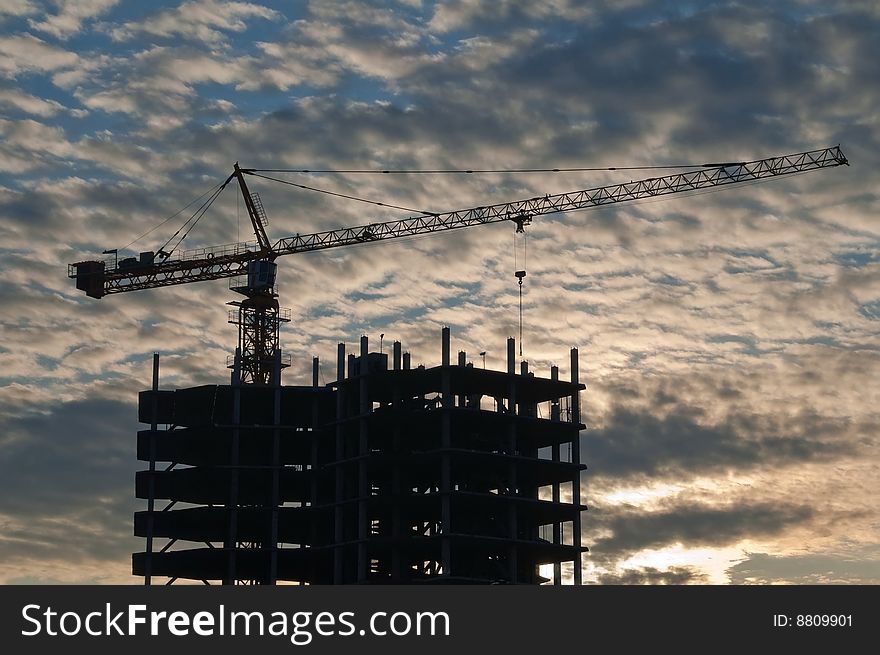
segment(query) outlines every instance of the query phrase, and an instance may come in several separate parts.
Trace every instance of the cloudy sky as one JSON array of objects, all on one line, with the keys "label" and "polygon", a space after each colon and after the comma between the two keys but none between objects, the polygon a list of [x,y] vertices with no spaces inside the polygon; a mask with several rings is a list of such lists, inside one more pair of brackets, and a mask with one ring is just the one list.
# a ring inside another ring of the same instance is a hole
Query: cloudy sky
[{"label": "cloudy sky", "polygon": [[[144,545],[132,536],[137,391],[150,385],[150,353],[162,352],[164,387],[223,382],[235,335],[223,304],[231,298],[225,280],[91,299],[76,293],[65,266],[108,248],[157,249],[180,225],[183,215],[132,242],[228,175],[235,161],[258,168],[493,168],[658,165],[751,159],[840,144],[853,165],[704,194],[539,218],[530,230],[523,355],[540,375],[557,362],[566,376],[568,348],[580,347],[586,432],[585,580],[594,583],[880,583],[878,439],[880,351],[880,112],[880,8],[873,0],[737,2],[407,0],[398,2],[160,2],[0,0],[0,499],[0,582],[132,583],[129,554]],[[323,381],[332,380],[335,343],[367,335],[402,340],[416,363],[439,364],[441,326],[452,327],[453,346],[502,369],[505,339],[518,331],[511,226],[495,225],[422,238],[281,258],[279,291],[294,318],[282,335],[293,360],[286,383],[307,382],[312,355],[323,357]],[[291,181],[422,210],[440,211],[631,180],[641,172],[427,176],[298,175]],[[272,238],[407,216],[400,212],[257,181]],[[186,239],[185,248],[235,242],[251,235],[230,189]]]}]

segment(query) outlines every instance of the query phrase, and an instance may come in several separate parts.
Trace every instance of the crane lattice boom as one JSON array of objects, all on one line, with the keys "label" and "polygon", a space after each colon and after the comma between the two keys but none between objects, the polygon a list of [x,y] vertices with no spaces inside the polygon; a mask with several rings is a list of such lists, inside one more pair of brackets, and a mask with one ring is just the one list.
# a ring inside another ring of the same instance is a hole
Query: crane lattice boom
[{"label": "crane lattice boom", "polygon": [[[110,269],[104,261],[86,261],[70,265],[69,275],[77,280],[77,288],[96,298],[115,293],[238,276],[247,274],[249,262],[286,255],[430,233],[582,209],[787,175],[849,164],[838,145],[827,148],[745,162],[731,162],[704,165],[697,170],[577,191],[390,221],[282,238],[268,249],[264,231],[257,230],[258,242],[234,244],[184,252],[180,257],[154,262],[151,255],[140,260],[124,260]],[[236,165],[234,176],[238,178],[247,203],[253,203],[241,174],[253,174],[254,169],[241,169]]]}]

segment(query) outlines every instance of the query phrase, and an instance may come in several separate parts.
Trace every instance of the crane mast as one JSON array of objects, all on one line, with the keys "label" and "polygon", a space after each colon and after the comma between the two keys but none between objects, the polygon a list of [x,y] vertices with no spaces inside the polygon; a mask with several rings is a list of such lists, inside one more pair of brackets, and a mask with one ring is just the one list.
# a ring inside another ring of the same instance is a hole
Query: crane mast
[{"label": "crane mast", "polygon": [[289,357],[285,358],[280,349],[280,324],[290,320],[289,311],[281,308],[274,288],[277,270],[271,245],[265,231],[268,220],[258,194],[249,192],[242,170],[236,161],[232,176],[237,179],[257,241],[257,258],[247,262],[247,274],[229,286],[231,290],[242,295],[245,299],[228,302],[234,309],[229,311],[228,323],[238,326],[238,343],[234,356],[228,363],[238,383],[259,385],[280,384],[280,371],[289,365]]},{"label": "crane mast", "polygon": [[119,293],[221,278],[242,277],[229,287],[244,296],[244,300],[231,302],[230,322],[239,325],[239,342],[232,368],[240,371],[242,383],[271,384],[275,373],[285,366],[279,347],[279,324],[289,320],[289,313],[279,307],[275,290],[276,258],[280,256],[510,221],[520,230],[538,216],[578,210],[783,176],[844,165],[849,163],[838,146],[749,161],[706,164],[685,172],[558,194],[548,195],[446,212],[424,214],[407,218],[283,238],[272,244],[265,233],[266,215],[258,194],[249,192],[244,175],[258,175],[257,169],[240,168],[237,162],[224,187],[235,178],[239,185],[257,242],[239,243],[192,250],[157,261],[152,252],[141,253],[139,259],[131,258],[118,261],[88,260],[71,264],[68,271],[77,288],[93,298]]}]

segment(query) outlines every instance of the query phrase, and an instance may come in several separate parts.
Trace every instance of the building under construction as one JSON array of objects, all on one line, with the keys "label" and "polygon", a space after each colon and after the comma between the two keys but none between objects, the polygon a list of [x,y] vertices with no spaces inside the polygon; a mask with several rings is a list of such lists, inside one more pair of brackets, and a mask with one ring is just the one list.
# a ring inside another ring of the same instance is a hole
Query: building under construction
[{"label": "building under construction", "polygon": [[395,341],[391,354],[370,352],[367,337],[362,337],[358,354],[346,354],[344,343],[338,345],[336,382],[319,386],[318,359],[314,358],[312,386],[280,385],[281,354],[276,349],[274,373],[267,384],[242,384],[239,365],[233,364],[232,384],[160,391],[156,356],[152,390],[140,394],[139,419],[151,427],[138,433],[138,456],[150,469],[137,473],[137,497],[147,500],[147,510],[135,514],[135,535],[146,538],[146,550],[133,555],[133,572],[150,584],[155,577],[235,584],[304,583],[308,584],[521,583],[562,582],[564,564],[569,563],[574,584],[581,583],[581,515],[579,433],[581,429],[577,349],[571,349],[570,380],[561,380],[555,365],[547,378],[534,376],[524,361],[517,366],[513,338],[507,341],[507,371],[486,370],[469,362],[464,351],[451,359],[449,328],[443,328],[440,366],[412,368],[410,355]]}]

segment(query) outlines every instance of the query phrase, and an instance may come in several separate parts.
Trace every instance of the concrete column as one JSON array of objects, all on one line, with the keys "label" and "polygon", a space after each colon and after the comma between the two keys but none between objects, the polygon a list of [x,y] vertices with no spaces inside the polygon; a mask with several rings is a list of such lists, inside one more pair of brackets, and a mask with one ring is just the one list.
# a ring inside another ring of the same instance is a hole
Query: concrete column
[{"label": "concrete column", "polygon": [[[535,418],[537,417],[537,404],[531,402],[524,406],[521,401],[518,414]],[[524,360],[520,362],[520,375],[524,378],[529,377],[529,365],[527,361]]]},{"label": "concrete column", "polygon": [[[326,422],[327,418],[320,415],[320,394],[318,393],[319,381],[315,373],[320,370],[320,361],[316,356],[313,360],[313,388],[315,392],[312,397],[312,412],[310,450],[310,465],[309,469],[310,489],[309,501],[312,512],[318,504],[319,487],[318,483],[319,451],[323,434],[321,428],[322,420]],[[310,523],[310,543],[313,547],[318,542],[318,524],[313,519]]]},{"label": "concrete column", "polygon": [[346,412],[345,393],[343,389],[343,384],[345,377],[346,356],[344,343],[339,343],[337,349],[337,379],[336,402],[335,457],[334,524],[334,584],[344,584],[344,550],[342,544],[344,537],[344,516],[343,512],[344,490],[344,478],[342,468],[339,462],[344,458],[344,436],[343,427],[341,422]]},{"label": "concrete column", "polygon": [[[561,543],[561,524],[556,521],[552,524],[552,539],[554,544],[557,545]],[[554,585],[562,585],[561,568],[561,562],[554,562],[553,567],[553,581]],[[551,409],[551,420],[556,421],[560,421],[560,412],[559,399],[554,399]],[[560,502],[560,485],[558,481],[552,483],[552,500],[555,504]],[[551,445],[551,458],[554,463],[560,462],[560,448],[558,442]],[[559,376],[559,368],[555,365],[551,367],[551,379],[558,382]]]},{"label": "concrete column", "polygon": [[159,352],[153,354],[152,375],[151,429],[149,440],[149,465],[147,534],[146,541],[145,574],[145,586],[151,586],[152,569],[155,496],[156,446],[156,434],[158,427],[158,398],[159,376]]},{"label": "concrete column", "polygon": [[370,530],[368,511],[368,499],[370,495],[370,490],[367,472],[367,457],[369,453],[368,438],[368,414],[372,408],[368,392],[368,385],[369,373],[367,365],[369,349],[367,335],[363,335],[360,341],[359,401],[359,429],[357,475],[358,485],[358,527],[357,532],[358,540],[357,579],[358,583],[365,583],[368,576],[369,564],[367,542]]},{"label": "concrete column", "polygon": [[[571,402],[572,412],[572,421],[576,427],[580,425],[580,401],[579,390],[575,389],[572,394]],[[579,364],[577,348],[571,348],[571,382],[575,385],[579,385]],[[581,513],[578,508],[573,523],[573,545],[578,548],[581,546]],[[572,481],[572,501],[575,507],[579,508],[581,503],[580,498],[580,471],[577,471]],[[580,465],[580,438],[579,429],[575,428],[575,437],[572,442],[572,462]],[[574,562],[574,585],[582,585],[582,575],[581,556],[579,552]]]},{"label": "concrete column", "polygon": [[280,464],[281,406],[281,348],[276,348],[274,355],[274,363],[272,379],[274,388],[273,399],[273,432],[271,470],[271,502],[268,546],[270,550],[269,557],[268,584],[273,585],[277,582],[278,542],[278,528],[280,497]]},{"label": "concrete column", "polygon": [[401,369],[401,350],[402,346],[400,341],[393,341],[393,370],[397,371]]},{"label": "concrete column", "polygon": [[235,353],[234,376],[232,387],[233,399],[233,420],[232,439],[229,456],[230,474],[230,483],[228,499],[226,507],[227,521],[227,534],[224,544],[227,554],[227,573],[223,585],[235,585],[237,574],[236,566],[237,562],[237,533],[239,470],[238,468],[239,456],[241,397],[241,349],[237,348]]},{"label": "concrete column", "polygon": [[451,447],[451,411],[453,404],[453,398],[451,390],[450,353],[450,330],[445,326],[442,330],[442,357],[441,390],[442,411],[441,426],[441,483],[440,487],[441,497],[441,563],[444,576],[452,576],[451,540],[449,536],[452,530],[451,521],[451,494],[452,490],[451,459],[449,451]]},{"label": "concrete column", "polygon": [[[550,417],[552,421],[560,421],[560,398],[555,398],[551,403],[551,415]],[[558,381],[559,377],[559,371],[558,366],[553,365],[551,368],[551,380]]]},{"label": "concrete column", "polygon": [[340,382],[345,379],[345,343],[339,342],[337,348],[337,382]]},{"label": "concrete column", "polygon": [[[464,351],[459,351],[458,354],[457,365],[460,367],[465,368],[467,363],[466,352]],[[465,407],[467,403],[467,397],[463,393],[458,395],[457,403],[459,407]]]},{"label": "concrete column", "polygon": [[[514,338],[509,338],[507,344],[509,382],[508,387],[508,400],[511,417],[508,430],[506,449],[508,455],[515,456],[518,449],[517,438],[517,432],[518,382],[516,377],[515,352],[515,342]],[[513,460],[508,465],[507,483],[508,487],[507,493],[509,499],[507,503],[508,535],[511,540],[516,540],[518,536],[518,520],[516,503],[513,499],[518,493],[517,465]],[[512,542],[508,547],[508,573],[509,583],[514,584],[518,583],[518,547]]]},{"label": "concrete column", "polygon": [[[392,544],[391,565],[391,583],[396,584],[402,583],[403,575],[403,562],[401,556],[401,542],[404,538],[404,532],[400,498],[402,493],[401,455],[404,450],[399,422],[395,422],[392,437],[392,446],[394,460],[392,466],[392,487],[391,491],[396,500],[392,507],[391,536],[393,540]],[[395,376],[392,387],[392,407],[396,410],[400,408],[402,395],[401,393],[399,376]],[[400,343],[395,341],[395,371],[400,369]]]}]

